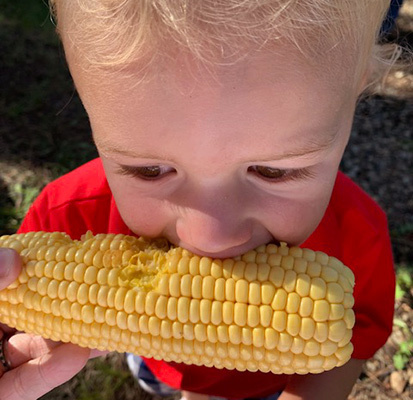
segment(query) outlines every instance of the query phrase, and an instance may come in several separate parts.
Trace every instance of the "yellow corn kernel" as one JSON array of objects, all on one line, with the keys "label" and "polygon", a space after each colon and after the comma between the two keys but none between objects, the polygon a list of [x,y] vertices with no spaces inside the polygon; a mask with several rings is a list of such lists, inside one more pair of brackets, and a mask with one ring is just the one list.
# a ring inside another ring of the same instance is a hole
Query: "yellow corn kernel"
[{"label": "yellow corn kernel", "polygon": [[157,359],[223,368],[289,374],[317,373],[342,365],[350,359],[352,350],[351,337],[355,321],[353,292],[354,274],[338,260],[323,253],[296,247],[264,245],[235,259],[215,260],[208,257],[200,257],[180,248],[172,248],[163,240],[150,241],[123,235],[87,234],[78,242],[61,233],[31,232],[0,237],[0,247],[12,248],[24,255],[25,268],[15,282],[0,292],[0,321],[19,330],[66,342],[72,342],[82,346],[104,350],[126,351]]}]

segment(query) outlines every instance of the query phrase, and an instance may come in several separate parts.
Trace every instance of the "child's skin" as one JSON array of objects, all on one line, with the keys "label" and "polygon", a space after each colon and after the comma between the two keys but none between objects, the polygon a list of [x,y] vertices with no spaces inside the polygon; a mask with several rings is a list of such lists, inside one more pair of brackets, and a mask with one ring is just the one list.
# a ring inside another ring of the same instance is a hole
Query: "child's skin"
[{"label": "child's skin", "polygon": [[[234,65],[214,69],[211,74],[196,65],[195,61],[182,55],[169,63],[168,68],[147,80],[141,79],[138,68],[108,73],[88,68],[63,35],[63,41],[72,75],[90,118],[95,141],[103,162],[107,177],[122,217],[131,230],[139,235],[167,237],[173,243],[200,254],[215,257],[232,257],[269,241],[285,241],[291,244],[300,244],[315,230],[327,207],[339,164],[349,137],[356,100],[362,88],[362,82],[354,82],[351,58],[343,49],[339,49],[327,60],[321,57],[313,66],[299,52],[281,44],[269,51],[251,55]],[[50,351],[43,341],[31,342],[32,346],[11,344],[9,357],[15,368],[0,379],[0,398],[11,400],[36,398],[68,378],[83,366],[90,352],[72,345],[59,346]],[[318,375],[293,376],[279,399],[283,400],[302,399],[346,399],[361,370],[363,361],[353,359],[344,366]],[[48,369],[62,362],[62,355],[67,369],[65,377]],[[201,400],[207,397],[184,391],[184,398]],[[6,286],[11,280],[0,282],[0,286]],[[27,348],[26,355],[16,351]]]},{"label": "child's skin", "polygon": [[232,257],[272,240],[282,240],[292,244],[300,244],[313,232],[323,215],[328,203],[340,161],[349,136],[357,93],[348,89],[350,80],[343,68],[329,70],[326,63],[311,68],[303,58],[281,48],[277,53],[250,57],[234,66],[218,68],[214,78],[205,71],[197,72],[193,61],[178,59],[154,79],[138,84],[139,72],[123,72],[92,75],[77,64],[71,52],[67,52],[73,76],[90,118],[94,136],[110,186],[123,219],[133,232],[150,237],[164,236],[174,243],[197,253],[213,257]]}]

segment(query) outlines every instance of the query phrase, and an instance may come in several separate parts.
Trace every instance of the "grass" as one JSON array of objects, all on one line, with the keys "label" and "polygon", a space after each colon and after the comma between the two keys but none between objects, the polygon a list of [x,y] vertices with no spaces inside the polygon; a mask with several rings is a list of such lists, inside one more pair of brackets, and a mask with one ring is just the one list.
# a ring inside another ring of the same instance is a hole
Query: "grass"
[{"label": "grass", "polygon": [[406,322],[398,318],[394,319],[394,325],[402,330],[405,336],[405,340],[401,342],[398,348],[393,356],[393,362],[396,369],[400,371],[405,369],[409,362],[412,358],[413,354],[413,335],[409,327]]},{"label": "grass", "polygon": [[[400,371],[406,368],[413,357],[413,334],[412,327],[406,321],[399,317],[394,318],[394,326],[400,330],[403,336],[403,340],[401,340],[395,353],[393,356],[393,362],[396,369]],[[396,302],[403,304],[406,303],[412,303],[413,295],[413,265],[407,265],[403,264],[398,266],[396,274]]]},{"label": "grass", "polygon": [[411,291],[413,287],[413,266],[405,265],[399,265],[396,276],[396,300],[402,300],[404,297],[409,296]]},{"label": "grass", "polygon": [[[54,32],[54,26],[50,20],[47,6],[43,0],[0,0],[0,62],[2,70],[0,77],[0,146],[1,150],[0,167],[0,234],[12,233],[17,229],[28,208],[43,186],[51,180],[97,156],[91,137],[87,116],[75,91],[66,65],[60,44]],[[141,399],[147,396],[141,392],[129,373],[121,356],[113,354],[103,359],[90,361],[85,369],[68,383],[44,396],[42,400],[84,400]],[[406,251],[396,251],[397,283],[396,303],[398,312],[395,322],[395,331],[399,333],[391,358],[396,370],[407,371],[413,352],[410,322],[413,293],[412,273],[413,269],[399,254],[406,254]],[[406,223],[392,230],[391,235],[396,248],[412,248],[413,238],[413,225]],[[361,384],[367,385],[366,379]]]},{"label": "grass", "polygon": [[90,382],[90,378],[86,379],[85,377],[79,380],[79,385],[77,389],[79,400],[111,400],[119,390],[127,381],[130,377],[129,374],[119,369],[112,368],[111,365],[99,359],[94,364],[95,377],[94,378],[95,383],[91,388]]}]

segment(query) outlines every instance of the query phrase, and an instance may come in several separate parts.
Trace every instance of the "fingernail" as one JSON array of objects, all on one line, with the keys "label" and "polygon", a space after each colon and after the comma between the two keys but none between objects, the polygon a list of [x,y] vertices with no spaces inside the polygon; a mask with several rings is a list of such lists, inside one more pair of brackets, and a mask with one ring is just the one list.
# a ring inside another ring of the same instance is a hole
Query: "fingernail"
[{"label": "fingernail", "polygon": [[5,277],[9,275],[13,268],[16,263],[16,253],[12,249],[4,248],[0,248],[0,277]]}]

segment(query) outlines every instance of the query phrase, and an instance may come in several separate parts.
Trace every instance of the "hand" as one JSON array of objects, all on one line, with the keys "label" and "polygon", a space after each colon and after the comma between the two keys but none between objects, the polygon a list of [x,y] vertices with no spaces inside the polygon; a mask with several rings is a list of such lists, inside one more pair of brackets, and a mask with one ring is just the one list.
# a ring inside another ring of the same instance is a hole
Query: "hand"
[{"label": "hand", "polygon": [[[6,359],[10,364],[11,369],[6,371],[0,363],[0,399],[9,400],[34,400],[70,379],[83,368],[88,359],[105,353],[80,347],[73,344],[65,344],[44,339],[38,336],[22,333],[18,333],[5,326],[0,324],[0,338],[7,337],[4,349]],[[21,270],[21,260],[17,253],[9,249],[0,249],[0,290],[4,289],[16,279]]]}]

